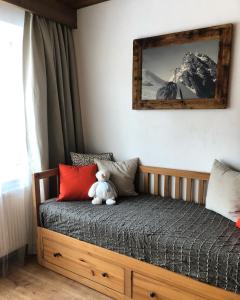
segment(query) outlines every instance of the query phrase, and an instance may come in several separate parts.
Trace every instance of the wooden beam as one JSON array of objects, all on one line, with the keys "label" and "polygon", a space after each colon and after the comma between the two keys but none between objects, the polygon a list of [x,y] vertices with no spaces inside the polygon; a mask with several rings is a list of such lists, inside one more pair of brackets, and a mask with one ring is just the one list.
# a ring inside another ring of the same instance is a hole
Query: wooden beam
[{"label": "wooden beam", "polygon": [[72,28],[77,28],[77,10],[59,1],[55,0],[40,0],[42,1],[36,0],[3,0],[5,1],[23,8],[28,11],[30,11],[35,14],[52,20],[57,22],[68,26]]},{"label": "wooden beam", "polygon": [[81,8],[93,5],[107,1],[109,0],[78,0],[80,1],[75,1],[78,2],[78,7],[76,8]]},{"label": "wooden beam", "polygon": [[153,167],[140,165],[139,168],[140,173],[144,173],[155,174],[172,176],[176,177],[189,178],[194,179],[209,180],[210,174],[208,173],[202,172],[190,171],[174,169],[158,167]]},{"label": "wooden beam", "polygon": [[107,1],[110,1],[108,0],[61,0],[61,2],[65,3],[65,5],[71,6],[73,8],[78,9],[93,5]]}]

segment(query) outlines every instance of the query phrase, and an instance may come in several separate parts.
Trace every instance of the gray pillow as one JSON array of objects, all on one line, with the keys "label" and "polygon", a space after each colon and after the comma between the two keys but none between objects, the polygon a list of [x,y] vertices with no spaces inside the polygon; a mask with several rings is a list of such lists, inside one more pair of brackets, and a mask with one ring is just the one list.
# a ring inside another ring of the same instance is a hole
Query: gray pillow
[{"label": "gray pillow", "polygon": [[231,220],[236,221],[240,216],[240,173],[232,169],[228,166],[216,160],[215,160],[212,168],[209,182],[206,200],[206,208],[210,210],[214,211]]},{"label": "gray pillow", "polygon": [[72,152],[70,153],[73,166],[84,166],[94,164],[94,159],[105,160],[109,161],[113,161],[113,153],[108,153],[94,154],[90,154],[76,153]]},{"label": "gray pillow", "polygon": [[113,162],[104,160],[94,159],[94,161],[97,165],[99,170],[106,170],[110,171],[111,175],[110,179],[115,185],[118,191],[118,195],[121,196],[136,196],[137,194],[135,190],[134,181],[135,181],[135,177],[138,165],[138,158],[135,158],[130,160],[119,162]]}]

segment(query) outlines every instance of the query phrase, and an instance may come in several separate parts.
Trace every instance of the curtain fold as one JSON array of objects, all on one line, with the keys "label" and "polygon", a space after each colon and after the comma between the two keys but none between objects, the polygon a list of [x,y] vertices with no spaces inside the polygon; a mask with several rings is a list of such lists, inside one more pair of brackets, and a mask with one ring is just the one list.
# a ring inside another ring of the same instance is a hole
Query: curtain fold
[{"label": "curtain fold", "polygon": [[72,29],[41,17],[25,12],[25,18],[23,48],[23,57],[26,118],[27,127],[31,128],[27,135],[27,143],[33,158],[35,153],[39,152],[41,160],[37,163],[39,170],[56,167],[60,163],[70,163],[70,152],[83,152],[83,138],[79,95],[74,45],[73,40]]}]

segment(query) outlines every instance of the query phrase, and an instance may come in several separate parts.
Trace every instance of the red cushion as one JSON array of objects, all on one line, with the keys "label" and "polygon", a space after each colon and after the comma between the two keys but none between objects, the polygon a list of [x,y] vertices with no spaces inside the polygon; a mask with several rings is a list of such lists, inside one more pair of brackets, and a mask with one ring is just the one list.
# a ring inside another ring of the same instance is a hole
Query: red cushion
[{"label": "red cushion", "polygon": [[95,176],[97,171],[97,165],[92,165],[80,167],[61,164],[59,165],[60,183],[60,192],[59,196],[57,200],[61,201],[82,200],[89,199],[88,192],[93,183],[97,180]]},{"label": "red cushion", "polygon": [[236,223],[236,227],[239,228],[240,228],[240,219],[237,219]]}]

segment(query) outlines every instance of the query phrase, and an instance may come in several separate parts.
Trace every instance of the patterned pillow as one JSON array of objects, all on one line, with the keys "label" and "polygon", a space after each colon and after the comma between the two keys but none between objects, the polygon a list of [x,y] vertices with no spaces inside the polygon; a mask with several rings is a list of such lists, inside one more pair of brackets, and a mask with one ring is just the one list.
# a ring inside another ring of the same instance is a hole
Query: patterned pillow
[{"label": "patterned pillow", "polygon": [[71,158],[74,167],[75,166],[83,166],[90,165],[94,164],[94,159],[113,161],[114,161],[113,157],[113,153],[109,153],[93,154],[86,154],[70,152]]}]

